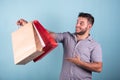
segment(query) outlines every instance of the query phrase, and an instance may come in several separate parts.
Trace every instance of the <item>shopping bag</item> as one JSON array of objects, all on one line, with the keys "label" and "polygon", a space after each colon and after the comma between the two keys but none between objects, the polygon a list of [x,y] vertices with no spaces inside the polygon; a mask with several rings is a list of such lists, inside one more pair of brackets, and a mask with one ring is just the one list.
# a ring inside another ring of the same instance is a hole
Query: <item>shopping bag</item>
[{"label": "shopping bag", "polygon": [[42,54],[43,52],[43,48],[45,45],[41,37],[38,33],[37,29],[33,26],[32,22],[30,22],[28,23],[22,27],[19,28],[19,29],[12,33],[12,43],[13,47],[14,59],[14,63],[17,64],[23,65],[31,61]]},{"label": "shopping bag", "polygon": [[56,42],[46,29],[42,26],[43,25],[38,22],[40,21],[34,20],[33,23],[34,27],[35,26],[43,40],[45,44],[45,47],[43,47],[43,52],[44,50],[43,54],[42,54],[35,58],[34,59],[33,61],[35,62],[41,59],[42,58],[51,51],[55,48],[57,47],[57,43]]}]

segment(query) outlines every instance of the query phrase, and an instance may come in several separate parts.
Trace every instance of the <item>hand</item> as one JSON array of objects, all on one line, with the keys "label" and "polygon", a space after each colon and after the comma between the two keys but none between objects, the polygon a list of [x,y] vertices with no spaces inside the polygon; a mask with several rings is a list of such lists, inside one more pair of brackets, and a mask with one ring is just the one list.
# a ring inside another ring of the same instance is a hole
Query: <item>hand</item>
[{"label": "hand", "polygon": [[71,58],[64,58],[67,60],[70,62],[71,62],[77,65],[80,65],[81,59],[80,61],[80,56],[76,55],[75,57]]},{"label": "hand", "polygon": [[25,21],[27,20],[22,19],[18,20],[16,24],[19,26],[23,26],[29,22]]},{"label": "hand", "polygon": [[67,60],[70,62],[71,62],[81,67],[90,71],[99,72],[103,71],[102,70],[102,62],[85,62],[80,60],[80,56],[76,56],[72,58],[64,58]]}]

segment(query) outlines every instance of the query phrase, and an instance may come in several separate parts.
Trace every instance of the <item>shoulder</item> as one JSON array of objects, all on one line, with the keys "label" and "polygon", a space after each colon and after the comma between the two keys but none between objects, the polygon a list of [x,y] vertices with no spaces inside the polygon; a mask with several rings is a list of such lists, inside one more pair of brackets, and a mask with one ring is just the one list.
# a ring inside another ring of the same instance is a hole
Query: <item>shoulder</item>
[{"label": "shoulder", "polygon": [[90,44],[94,49],[96,47],[101,48],[101,44],[95,40],[91,37],[89,39]]},{"label": "shoulder", "polygon": [[64,32],[60,33],[55,33],[55,40],[58,42],[64,42],[62,41],[67,40],[71,38],[72,34],[69,32]]}]

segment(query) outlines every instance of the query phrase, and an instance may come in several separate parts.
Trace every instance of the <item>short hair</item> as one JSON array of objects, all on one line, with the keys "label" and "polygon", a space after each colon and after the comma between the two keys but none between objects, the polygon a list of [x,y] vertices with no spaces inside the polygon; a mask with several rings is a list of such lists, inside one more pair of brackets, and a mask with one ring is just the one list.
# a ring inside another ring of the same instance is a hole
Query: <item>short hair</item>
[{"label": "short hair", "polygon": [[78,17],[82,17],[87,18],[87,19],[93,26],[94,22],[94,18],[91,14],[87,13],[86,13],[80,12],[82,13],[79,13]]}]

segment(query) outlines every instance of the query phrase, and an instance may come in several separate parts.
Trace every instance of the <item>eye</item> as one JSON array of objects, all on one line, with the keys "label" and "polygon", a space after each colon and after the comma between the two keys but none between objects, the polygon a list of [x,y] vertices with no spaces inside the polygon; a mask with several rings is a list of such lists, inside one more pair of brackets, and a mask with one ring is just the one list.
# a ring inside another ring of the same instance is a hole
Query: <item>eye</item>
[{"label": "eye", "polygon": [[80,25],[83,26],[84,24],[84,22],[80,22]]}]

